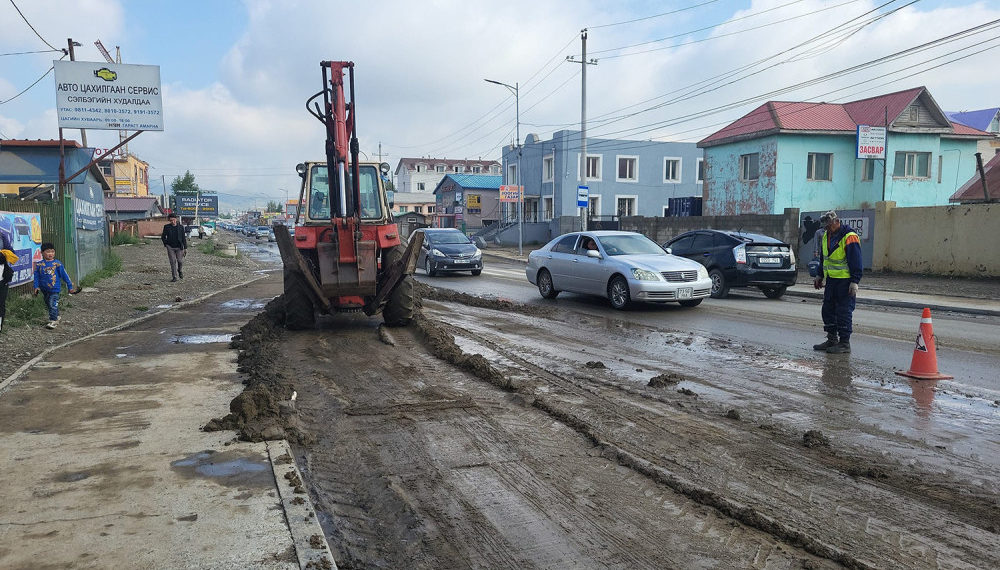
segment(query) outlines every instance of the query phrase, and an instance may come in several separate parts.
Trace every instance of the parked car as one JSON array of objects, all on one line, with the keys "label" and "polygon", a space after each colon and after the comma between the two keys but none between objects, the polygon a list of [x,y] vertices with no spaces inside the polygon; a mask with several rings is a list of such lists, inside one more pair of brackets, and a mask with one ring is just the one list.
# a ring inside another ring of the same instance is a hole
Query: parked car
[{"label": "parked car", "polygon": [[654,242],[639,233],[620,231],[572,232],[558,237],[541,248],[529,253],[526,276],[544,298],[553,299],[562,291],[596,295],[608,298],[614,309],[624,309],[634,302],[649,302],[654,303],[677,302],[686,307],[695,307],[710,295],[712,284],[706,269],[696,262],[669,254]]},{"label": "parked car", "polygon": [[768,298],[779,299],[788,287],[796,283],[796,262],[794,253],[789,245],[775,238],[759,234],[717,230],[694,230],[680,235],[662,245],[665,249],[673,254],[697,261],[707,269],[712,280],[712,298],[725,298],[732,287],[759,287]]},{"label": "parked car", "polygon": [[252,234],[255,239],[264,238],[268,238],[269,234],[271,234],[271,228],[267,226],[257,226]]},{"label": "parked car", "polygon": [[201,226],[201,231],[204,237],[211,237],[214,235],[215,231],[213,227],[209,226]]},{"label": "parked car", "polygon": [[417,259],[417,265],[422,266],[428,276],[433,276],[439,273],[447,272],[470,271],[473,276],[477,276],[481,274],[483,268],[482,253],[469,237],[459,230],[454,228],[422,228],[415,231],[414,236],[417,232],[424,234],[424,240]]},{"label": "parked car", "polygon": [[203,238],[204,234],[201,227],[197,225],[186,225],[185,228],[185,232],[189,239],[198,238]]}]

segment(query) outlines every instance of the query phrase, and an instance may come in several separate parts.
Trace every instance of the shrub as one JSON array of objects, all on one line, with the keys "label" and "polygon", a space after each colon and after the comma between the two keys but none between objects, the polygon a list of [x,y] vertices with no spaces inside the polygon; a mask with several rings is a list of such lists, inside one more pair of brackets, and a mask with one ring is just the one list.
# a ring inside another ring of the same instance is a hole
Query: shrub
[{"label": "shrub", "polygon": [[136,244],[140,243],[140,239],[128,233],[124,232],[119,232],[112,236],[111,243],[112,246],[123,245],[129,245]]}]

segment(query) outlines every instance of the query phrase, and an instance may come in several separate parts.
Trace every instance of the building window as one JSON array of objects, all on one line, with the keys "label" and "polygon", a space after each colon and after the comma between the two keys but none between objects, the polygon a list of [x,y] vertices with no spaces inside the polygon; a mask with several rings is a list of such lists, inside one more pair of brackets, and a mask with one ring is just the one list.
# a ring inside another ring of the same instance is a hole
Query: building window
[{"label": "building window", "polygon": [[702,157],[697,160],[697,176],[696,183],[703,183],[705,178],[705,161]]},{"label": "building window", "polygon": [[616,196],[616,214],[619,218],[623,217],[634,216],[636,211],[636,205],[637,197],[633,196]]},{"label": "building window", "polygon": [[676,157],[664,157],[663,180],[666,183],[677,183],[681,182],[681,159]]},{"label": "building window", "polygon": [[419,173],[423,172],[424,170],[424,166],[420,164],[416,165],[416,172]]},{"label": "building window", "polygon": [[740,177],[741,181],[751,181],[759,179],[759,153],[740,155]]},{"label": "building window", "polygon": [[807,161],[807,180],[818,181],[832,181],[832,174],[831,170],[832,160],[832,154],[828,153],[809,153]]},{"label": "building window", "polygon": [[600,155],[594,156],[588,155],[586,158],[586,177],[591,180],[602,180],[602,158]]},{"label": "building window", "polygon": [[495,175],[499,174],[500,172],[500,167],[497,165],[492,165],[490,168],[491,173]]},{"label": "building window", "polygon": [[399,212],[402,213],[407,213],[408,211],[408,207],[406,206],[399,206]]},{"label": "building window", "polygon": [[507,185],[518,185],[517,166],[512,164],[508,166],[507,179]]},{"label": "building window", "polygon": [[939,184],[942,182],[943,160],[943,155],[939,154],[938,168],[937,181]]},{"label": "building window", "polygon": [[663,207],[663,211],[662,216],[665,217],[669,217],[669,205],[664,205]]},{"label": "building window", "polygon": [[476,174],[477,174],[481,173],[482,169],[482,167],[478,165],[472,167],[472,172]]},{"label": "building window", "polygon": [[543,220],[551,220],[554,214],[553,209],[553,196],[547,196],[543,198],[542,206],[543,204],[543,213],[542,211]]},{"label": "building window", "polygon": [[924,152],[896,151],[895,155],[894,170],[893,177],[898,178],[929,178],[930,153]]},{"label": "building window", "polygon": [[543,158],[543,182],[551,182],[554,178],[554,156],[550,155]]},{"label": "building window", "polygon": [[424,192],[425,190],[425,183],[421,182],[417,183],[417,188],[418,192]]},{"label": "building window", "polygon": [[435,209],[435,207],[433,206],[427,206],[427,213],[429,214],[434,213]]},{"label": "building window", "polygon": [[637,182],[637,157],[629,156],[617,156],[617,181],[633,182]]},{"label": "building window", "polygon": [[455,173],[459,173],[463,172],[463,169],[461,165],[455,165],[453,166],[453,170]]},{"label": "building window", "polygon": [[862,181],[871,181],[875,180],[875,166],[877,161],[874,159],[865,159],[863,163],[862,177]]},{"label": "building window", "polygon": [[422,213],[423,206],[415,206],[414,208],[414,212],[417,213]]},{"label": "building window", "polygon": [[600,204],[600,196],[590,196],[588,200],[588,216],[593,217],[600,216],[601,209]]},{"label": "building window", "polygon": [[440,173],[444,173],[445,171],[445,166],[443,165],[436,165],[435,168],[435,172]]}]

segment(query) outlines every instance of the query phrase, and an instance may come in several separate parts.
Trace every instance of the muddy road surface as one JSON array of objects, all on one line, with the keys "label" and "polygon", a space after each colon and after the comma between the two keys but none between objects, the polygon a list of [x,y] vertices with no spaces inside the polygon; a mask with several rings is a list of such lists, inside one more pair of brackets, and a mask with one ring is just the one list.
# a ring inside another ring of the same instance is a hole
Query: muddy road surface
[{"label": "muddy road surface", "polygon": [[383,329],[377,320],[349,314],[326,318],[315,331],[281,333],[268,340],[266,366],[297,391],[297,427],[307,433],[295,451],[340,568],[986,568],[1000,560],[1000,447],[997,403],[966,395],[939,394],[933,385],[912,386],[888,370],[846,358],[806,355],[796,367],[745,341],[590,315],[508,302],[486,301],[426,288],[421,318],[407,328]]}]

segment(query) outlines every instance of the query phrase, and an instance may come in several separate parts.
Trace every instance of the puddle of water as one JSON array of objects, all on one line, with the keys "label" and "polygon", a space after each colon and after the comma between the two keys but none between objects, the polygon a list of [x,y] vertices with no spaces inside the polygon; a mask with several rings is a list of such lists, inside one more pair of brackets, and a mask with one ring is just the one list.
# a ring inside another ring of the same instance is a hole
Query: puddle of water
[{"label": "puddle of water", "polygon": [[219,453],[211,450],[206,450],[176,461],[171,462],[171,467],[176,471],[189,478],[199,477],[208,478],[220,484],[228,486],[242,486],[246,485],[267,486],[271,485],[274,480],[270,463],[263,457],[248,457],[232,452]]},{"label": "puddle of water", "polygon": [[173,307],[173,305],[171,304],[162,304],[154,307],[154,308],[159,309],[167,309]]},{"label": "puddle of water", "polygon": [[118,353],[114,356],[117,358],[125,358],[129,357],[129,355],[125,353]]},{"label": "puddle of water", "polygon": [[232,334],[204,334],[200,335],[177,335],[172,338],[170,342],[177,344],[196,344],[219,343],[229,343],[232,339]]},{"label": "puddle of water", "polygon": [[222,303],[221,307],[226,309],[241,310],[261,309],[266,305],[265,301],[250,299],[235,299]]}]

